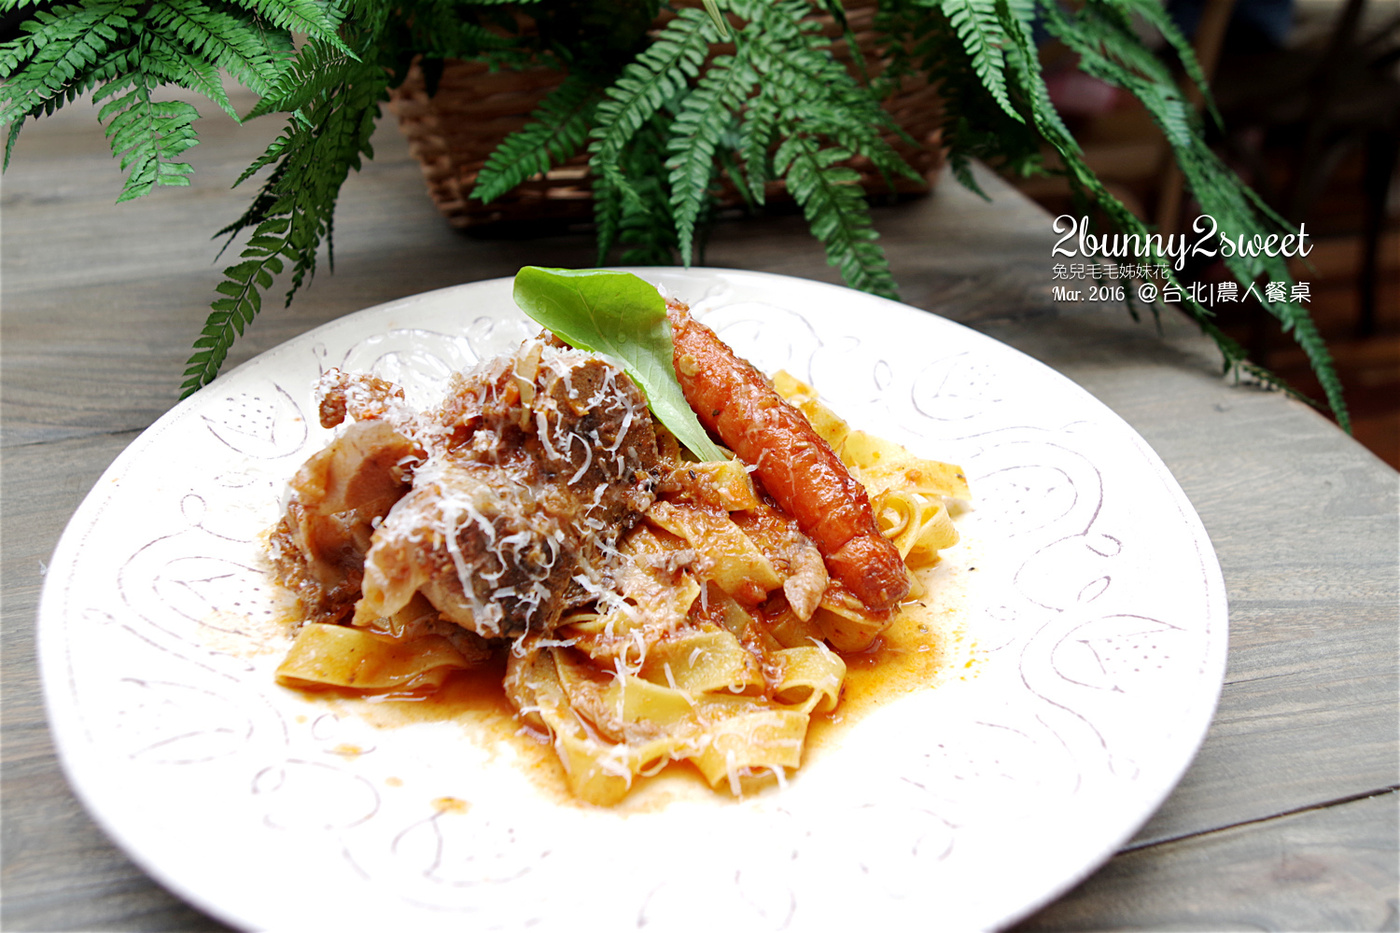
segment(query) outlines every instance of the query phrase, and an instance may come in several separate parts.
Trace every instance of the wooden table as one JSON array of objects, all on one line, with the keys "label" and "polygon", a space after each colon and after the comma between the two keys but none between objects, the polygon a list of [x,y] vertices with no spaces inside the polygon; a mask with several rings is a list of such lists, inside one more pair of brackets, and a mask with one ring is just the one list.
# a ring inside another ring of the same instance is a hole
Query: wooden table
[{"label": "wooden table", "polygon": [[[1215,722],[1198,757],[1166,804],[1123,850],[1083,884],[1023,923],[1021,929],[1395,929],[1397,921],[1397,541],[1397,474],[1313,411],[1289,398],[1222,381],[1215,353],[1190,325],[1170,317],[1161,332],[1133,322],[1123,308],[1053,300],[1050,216],[989,176],[990,204],[945,179],[930,198],[879,209],[877,220],[906,301],[975,327],[1036,357],[1078,382],[1125,418],[1160,453],[1198,511],[1219,555],[1230,601],[1230,664]],[[73,511],[114,456],[176,401],[179,373],[219,277],[211,231],[241,213],[251,191],[229,192],[231,181],[280,127],[253,125],[237,132],[220,116],[202,121],[194,185],[116,207],[120,178],[91,110],[76,106],[24,131],[3,186],[3,611],[3,927],[12,930],[221,929],[221,925],[170,896],[106,839],[70,792],[53,753],[34,661],[34,621],[45,562]],[[588,265],[593,259],[586,235],[555,235],[523,243],[464,236],[447,229],[425,196],[418,168],[387,120],[374,143],[378,157],[346,185],[336,223],[336,273],[323,270],[287,311],[269,306],[237,348],[232,364],[337,316],[414,292],[514,273],[524,254],[540,265]],[[798,217],[729,224],[714,239],[706,263],[836,281]]]}]

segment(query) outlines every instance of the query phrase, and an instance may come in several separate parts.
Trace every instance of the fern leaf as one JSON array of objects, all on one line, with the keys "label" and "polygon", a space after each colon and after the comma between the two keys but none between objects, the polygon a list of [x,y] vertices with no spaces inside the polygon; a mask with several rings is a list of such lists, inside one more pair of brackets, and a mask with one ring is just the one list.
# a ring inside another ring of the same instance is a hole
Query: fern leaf
[{"label": "fern leaf", "polygon": [[266,94],[244,119],[249,119],[277,112],[298,114],[313,101],[323,97],[328,91],[341,85],[354,68],[356,58],[341,51],[339,45],[312,40],[303,46],[296,59],[287,66],[269,88]]},{"label": "fern leaf", "polygon": [[183,48],[170,44],[159,34],[148,32],[143,38],[141,44],[140,70],[150,84],[181,86],[197,92],[214,103],[235,121],[240,119],[226,93],[219,68],[215,64],[192,56]]},{"label": "fern leaf", "polygon": [[[875,31],[880,37],[879,54],[889,62],[886,82],[893,88],[905,75],[917,75],[940,88],[943,101],[940,135],[953,176],[965,187],[987,200],[970,169],[972,159],[980,160],[1005,173],[1024,176],[1039,169],[1041,162],[1041,140],[1031,123],[1022,118],[1027,108],[1018,80],[1005,75],[1008,96],[1018,116],[1014,119],[985,87],[975,71],[967,49],[935,0],[886,0],[875,15]],[[1019,7],[1034,0],[1018,0],[1008,6],[1014,21],[1030,20],[1032,14]]]},{"label": "fern leaf", "polygon": [[340,39],[339,29],[343,21],[339,4],[326,2],[322,0],[237,0],[240,4],[253,11],[277,29],[290,33],[304,34],[309,39],[321,43],[353,58],[355,53]]},{"label": "fern leaf", "polygon": [[[24,118],[54,111],[89,89],[108,104],[103,120],[124,116],[106,127],[109,143],[129,172],[119,200],[129,200],[158,186],[187,184],[191,169],[179,156],[198,142],[192,125],[198,115],[189,104],[156,101],[153,96],[161,85],[177,85],[199,92],[237,120],[223,84],[221,69],[260,93],[290,47],[290,37],[274,34],[258,16],[233,2],[215,5],[197,0],[169,0],[156,4],[109,0],[90,0],[84,3],[38,7],[19,23],[19,36],[0,45],[0,124],[9,123],[6,163]],[[126,102],[122,107],[109,106],[114,98]]]},{"label": "fern leaf", "polygon": [[1218,110],[1206,76],[1196,56],[1192,43],[1183,35],[1164,5],[1152,0],[1121,0],[1124,14],[1140,16],[1166,40],[1176,54],[1185,73],[1200,93],[1205,106],[1217,125],[1223,125],[1223,119]]},{"label": "fern leaf", "polygon": [[1039,66],[1036,48],[1029,27],[1016,13],[1005,0],[997,0],[997,13],[1009,42],[1004,52],[1008,67],[1013,70],[1020,90],[1031,112],[1033,123],[1042,136],[1063,153],[1073,154],[1071,160],[1077,163],[1081,150],[1053,104]]},{"label": "fern leaf", "polygon": [[[848,70],[830,54],[829,41],[816,22],[803,16],[809,10],[801,3],[755,4],[755,18],[744,31],[744,38],[751,46],[755,67],[764,75],[759,97],[782,93],[796,109],[788,112],[788,116],[799,117],[802,127],[870,160],[893,188],[893,177],[899,174],[917,182],[924,181],[889,144],[885,134],[903,134],[874,93],[857,83]],[[914,146],[919,143],[904,135],[905,140]]]},{"label": "fern leaf", "polygon": [[1003,48],[1008,41],[999,21],[996,0],[941,0],[941,8],[950,21],[970,58],[975,74],[995,100],[1012,119],[1019,121],[1023,119],[1011,102],[1006,84]]},{"label": "fern leaf", "polygon": [[[161,4],[152,8],[146,19],[147,28],[161,32],[171,40],[179,42],[188,52],[183,58],[186,62],[197,60],[208,68],[225,70],[237,81],[260,96],[266,94],[277,73],[276,59],[250,18],[242,18],[211,8],[200,0],[166,0]],[[217,99],[204,90],[205,95],[218,102],[237,119],[220,86]]]},{"label": "fern leaf", "polygon": [[667,24],[648,47],[623,69],[595,108],[588,159],[593,178],[599,262],[603,262],[622,231],[624,218],[647,214],[646,200],[625,171],[621,161],[641,129],[650,124],[657,113],[681,98],[688,89],[688,82],[698,74],[715,33],[713,23],[702,10],[687,8]]},{"label": "fern leaf", "polygon": [[152,87],[146,76],[138,73],[110,86],[114,92],[129,85],[130,91],[109,101],[99,113],[109,119],[105,130],[110,147],[128,176],[118,201],[122,202],[144,195],[157,186],[187,186],[191,166],[178,160],[180,155],[196,144],[197,139],[192,125],[199,115],[196,109],[184,101],[156,101],[151,98]]},{"label": "fern leaf", "polygon": [[850,156],[849,152],[833,148],[822,148],[793,124],[784,127],[787,137],[774,155],[774,171],[785,177],[790,192],[801,207],[813,233],[825,246],[829,263],[840,271],[844,280],[853,287],[897,300],[897,289],[886,258],[880,247],[854,170],[837,164]]},{"label": "fern leaf", "polygon": [[0,125],[43,113],[50,113],[59,106],[114,75],[114,68],[102,64],[124,40],[129,21],[137,12],[137,5],[119,0],[100,0],[89,5],[58,6],[51,10],[39,9],[20,25],[21,35],[0,47]]},{"label": "fern leaf", "polygon": [[214,380],[234,343],[261,310],[264,292],[271,288],[276,277],[289,271],[291,280],[286,296],[287,303],[315,272],[320,246],[326,245],[328,262],[333,263],[333,216],[338,193],[349,172],[360,167],[362,157],[371,156],[370,140],[380,105],[387,95],[388,73],[373,62],[348,61],[331,46],[312,40],[315,61],[342,61],[335,83],[318,80],[315,94],[298,96],[299,109],[289,116],[285,131],[269,148],[262,161],[275,167],[248,211],[223,232],[233,233],[251,226],[254,232],[235,263],[224,269],[224,279],[186,367],[182,398]]},{"label": "fern leaf", "polygon": [[615,164],[628,139],[668,101],[685,89],[686,81],[698,74],[714,34],[714,25],[703,11],[687,7],[661,31],[651,45],[624,68],[622,74],[606,92],[606,98],[598,105],[590,150],[590,163],[598,170],[607,164]]},{"label": "fern leaf", "polygon": [[621,172],[626,178],[635,180],[629,183],[630,191],[623,199],[617,235],[617,241],[621,248],[620,262],[627,265],[669,265],[675,261],[675,249],[678,244],[676,221],[669,207],[664,157],[668,118],[657,114],[632,137],[622,155]]},{"label": "fern leaf", "polygon": [[594,176],[592,183],[594,222],[597,251],[597,264],[602,265],[606,263],[607,256],[617,239],[623,216],[623,198],[615,183],[619,173],[615,171],[606,171]]},{"label": "fern leaf", "polygon": [[734,123],[736,113],[759,79],[748,63],[744,45],[736,57],[722,56],[714,59],[694,91],[685,98],[672,125],[669,149],[671,156],[666,165],[669,172],[670,204],[683,265],[690,265],[697,222],[710,200],[709,188],[716,169],[716,154],[720,139]]},{"label": "fern leaf", "polygon": [[[451,58],[490,60],[502,64],[510,62],[506,67],[527,65],[525,58],[500,60],[496,54],[520,49],[521,37],[507,32],[500,27],[505,24],[475,21],[461,3],[419,0],[401,19],[407,30],[409,49],[428,60]],[[473,7],[482,5],[478,0]]]},{"label": "fern leaf", "polygon": [[484,202],[491,202],[533,175],[545,173],[565,162],[581,150],[587,137],[594,110],[601,95],[596,84],[571,74],[537,106],[526,125],[503,140],[488,158],[477,178],[470,196]]},{"label": "fern leaf", "polygon": [[722,143],[716,149],[716,162],[718,170],[728,178],[738,194],[749,208],[755,207],[759,202],[750,188],[743,171],[735,157],[739,144],[737,133],[731,131],[724,134]]},{"label": "fern leaf", "polygon": [[739,155],[742,159],[745,181],[755,203],[763,204],[765,200],[765,187],[772,176],[770,165],[770,152],[779,124],[781,109],[776,98],[760,95],[747,106],[741,122]]},{"label": "fern leaf", "polygon": [[[759,79],[738,130],[751,190],[760,191],[771,167],[772,176],[782,178],[802,210],[812,232],[824,245],[829,261],[852,287],[887,296],[896,295],[896,287],[872,224],[857,172],[843,163],[857,153],[868,158],[884,173],[918,177],[882,136],[893,124],[881,105],[830,53],[829,41],[811,15],[812,7],[802,0],[735,2],[734,13],[748,20],[741,32],[739,48],[745,50]],[[769,161],[767,147],[774,138],[780,140]]]}]

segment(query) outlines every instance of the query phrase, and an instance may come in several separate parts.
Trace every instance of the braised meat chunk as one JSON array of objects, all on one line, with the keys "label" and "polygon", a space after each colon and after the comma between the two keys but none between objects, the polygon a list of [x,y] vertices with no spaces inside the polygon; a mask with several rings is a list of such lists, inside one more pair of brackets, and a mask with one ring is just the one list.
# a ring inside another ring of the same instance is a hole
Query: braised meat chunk
[{"label": "braised meat chunk", "polygon": [[409,490],[413,466],[422,454],[416,445],[386,422],[366,421],[353,423],[331,443],[308,460],[293,477],[284,518],[271,537],[270,552],[282,582],[295,593],[310,622],[342,622],[348,617],[360,592],[363,565],[375,527]]},{"label": "braised meat chunk", "polygon": [[420,414],[399,403],[402,395],[382,380],[336,374],[323,380],[322,414],[360,417],[298,473],[332,477],[324,482],[294,482],[286,514],[274,538],[273,556],[284,581],[299,593],[307,613],[323,620],[350,620],[357,626],[390,630],[405,608],[425,597],[441,618],[487,639],[551,630],[565,610],[595,599],[606,588],[614,569],[618,539],[652,502],[658,454],[653,424],[640,390],[616,366],[600,357],[538,340],[527,342],[516,354],[492,359],[455,378],[441,405]]}]

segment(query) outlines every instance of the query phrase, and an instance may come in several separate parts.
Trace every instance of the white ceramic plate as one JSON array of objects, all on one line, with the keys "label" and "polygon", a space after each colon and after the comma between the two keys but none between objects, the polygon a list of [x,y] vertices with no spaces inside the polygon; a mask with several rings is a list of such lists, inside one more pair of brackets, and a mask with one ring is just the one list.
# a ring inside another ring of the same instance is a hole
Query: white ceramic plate
[{"label": "white ceramic plate", "polygon": [[678,296],[764,370],[784,368],[816,385],[833,407],[857,425],[967,469],[978,506],[960,521],[968,545],[949,559],[964,585],[943,596],[961,648],[944,683],[898,696],[813,753],[792,781],[746,799],[670,791],[612,811],[565,804],[529,770],[514,744],[444,721],[379,728],[348,706],[314,701],[273,683],[277,646],[265,643],[279,603],[261,568],[258,536],[275,521],[285,480],[327,436],[316,424],[310,384],[324,367],[371,369],[427,398],[449,371],[511,346],[528,332],[503,279],[452,288],[369,309],[324,326],[239,367],[159,420],[118,458],[74,516],[52,559],[39,616],[39,659],[56,743],[73,786],[101,824],[153,876],[195,905],[238,927],[276,929],[630,927],[742,930],[1000,928],[1056,897],[1111,855],[1158,807],[1190,762],[1209,724],[1224,673],[1227,623],[1223,583],[1207,535],[1179,487],[1149,447],[1117,416],[1063,377],[1008,347],[923,311],[833,286],[765,274],[702,270],[635,270]]}]

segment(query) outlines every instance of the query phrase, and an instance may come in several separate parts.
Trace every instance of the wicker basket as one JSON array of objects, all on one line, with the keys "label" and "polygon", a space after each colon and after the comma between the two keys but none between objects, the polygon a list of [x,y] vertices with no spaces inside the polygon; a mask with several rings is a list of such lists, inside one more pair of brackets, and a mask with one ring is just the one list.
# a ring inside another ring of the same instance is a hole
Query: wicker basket
[{"label": "wicker basket", "polygon": [[[430,97],[417,64],[391,98],[389,107],[409,141],[410,151],[421,163],[431,197],[451,225],[462,228],[501,222],[575,222],[593,217],[587,157],[585,152],[543,175],[538,174],[488,205],[468,198],[478,174],[491,152],[508,134],[522,127],[541,99],[561,81],[560,72],[543,68],[496,73],[476,62],[449,61],[443,70],[436,93]],[[905,178],[895,179],[895,195],[924,194],[944,161],[939,132],[941,105],[936,88],[923,81],[906,80],[900,90],[885,102],[886,109],[909,136],[923,145],[915,147],[892,133],[886,138],[926,181],[922,185]],[[847,0],[847,21],[872,75],[881,67],[874,57],[875,35],[873,28],[876,0]],[[891,192],[885,178],[862,159],[850,163],[860,173],[862,186],[871,194]],[[850,62],[849,50],[839,27],[830,22],[826,26],[836,58]],[[737,190],[724,179],[719,199],[725,207],[742,203]],[[765,193],[769,204],[790,200],[781,181],[770,184]]]}]

